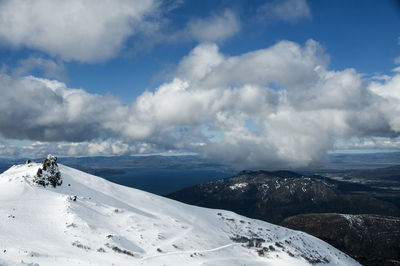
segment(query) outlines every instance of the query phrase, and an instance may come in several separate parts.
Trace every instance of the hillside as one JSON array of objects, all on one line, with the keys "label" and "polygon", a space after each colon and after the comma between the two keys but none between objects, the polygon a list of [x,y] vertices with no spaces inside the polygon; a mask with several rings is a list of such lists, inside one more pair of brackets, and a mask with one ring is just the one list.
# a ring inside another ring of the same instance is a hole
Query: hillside
[{"label": "hillside", "polygon": [[275,223],[279,223],[288,217],[306,213],[322,213],[331,212],[357,214],[362,213],[370,213],[395,216],[400,216],[400,208],[394,204],[374,197],[372,192],[378,191],[365,185],[338,181],[320,176],[308,176],[288,171],[277,171],[273,172],[263,171],[242,171],[238,175],[231,177],[201,184],[172,193],[167,197],[186,203],[205,207],[227,209],[249,217]]},{"label": "hillside", "polygon": [[400,218],[387,216],[373,215],[349,215],[329,213],[330,214],[308,214],[289,217],[280,224],[286,227],[306,232],[326,241],[355,258],[364,265],[400,265]]},{"label": "hillside", "polygon": [[41,164],[31,163],[23,165],[16,165],[0,175],[0,222],[0,265],[177,265],[306,265],[313,264],[336,265],[359,265],[353,259],[319,239],[298,231],[294,231],[264,222],[247,218],[228,211],[214,210],[191,206],[138,190],[117,185],[95,176],[58,164],[61,176],[53,188],[51,185],[44,187],[32,182]]}]

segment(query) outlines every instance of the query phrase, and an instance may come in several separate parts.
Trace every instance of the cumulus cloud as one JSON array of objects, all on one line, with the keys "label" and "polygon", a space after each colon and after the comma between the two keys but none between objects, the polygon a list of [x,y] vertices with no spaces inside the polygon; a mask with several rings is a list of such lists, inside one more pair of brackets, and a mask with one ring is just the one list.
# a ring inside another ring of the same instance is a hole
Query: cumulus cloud
[{"label": "cumulus cloud", "polygon": [[109,135],[112,129],[114,123],[118,123],[119,117],[125,113],[127,108],[123,106],[119,100],[109,95],[103,96],[91,94],[79,89],[73,89],[67,88],[65,84],[57,81],[37,78],[31,76],[14,78],[4,73],[0,75],[0,90],[2,96],[0,100],[0,111],[2,114],[0,118],[0,134],[5,138],[56,141],[81,141],[100,137],[104,134]]},{"label": "cumulus cloud", "polygon": [[185,30],[184,30],[189,37],[201,42],[213,42],[222,41],[230,37],[239,32],[240,28],[240,23],[238,19],[234,13],[230,10],[226,10],[222,15],[215,15],[208,18],[191,20],[188,24]]},{"label": "cumulus cloud", "polygon": [[266,49],[258,50],[237,56],[226,58],[218,51],[218,47],[214,44],[202,44],[195,48],[181,63],[179,67],[178,76],[182,78],[188,77],[191,80],[204,87],[217,87],[228,83],[236,85],[251,84],[256,84],[261,86],[265,86],[272,82],[286,86],[294,87],[307,86],[309,82],[314,82],[317,77],[317,73],[314,68],[324,68],[328,61],[328,56],[325,55],[321,46],[313,40],[309,40],[304,48],[292,42],[286,41],[282,41]]},{"label": "cumulus cloud", "polygon": [[287,22],[292,23],[296,22],[302,19],[311,19],[311,10],[308,5],[306,0],[286,0],[282,1],[276,0],[278,1],[268,2],[257,9],[257,13],[258,19],[265,21],[283,21]]},{"label": "cumulus cloud", "polygon": [[116,55],[121,49],[125,40],[139,31],[145,22],[149,14],[157,8],[158,2],[151,0],[123,0],[109,1],[105,0],[93,1],[74,0],[70,1],[54,0],[44,0],[32,1],[28,0],[18,1],[7,1],[0,1],[0,39],[3,43],[17,47],[25,47],[37,49],[64,60],[75,60],[85,62],[94,62],[106,60]]},{"label": "cumulus cloud", "polygon": [[[56,141],[75,142],[64,146],[75,151],[70,153],[100,154],[105,153],[127,154],[169,150],[193,152],[233,164],[238,167],[267,168],[272,163],[274,167],[303,166],[317,160],[328,151],[333,149],[337,140],[357,138],[363,140],[378,138],[388,141],[398,141],[400,130],[400,73],[396,72],[384,79],[365,80],[354,68],[337,71],[328,69],[329,57],[319,43],[309,40],[303,45],[283,40],[270,47],[235,56],[226,55],[220,52],[216,44],[204,43],[197,46],[180,62],[175,74],[175,78],[152,91],[146,91],[130,105],[125,105],[110,95],[94,95],[79,89],[68,88],[64,83],[29,76],[16,78],[2,74],[0,78],[0,89],[3,96],[0,100],[0,134],[5,138],[39,140],[43,142]],[[118,144],[107,144],[110,140],[116,140]],[[72,149],[74,145],[81,148]],[[90,147],[89,143],[96,143]]]},{"label": "cumulus cloud", "polygon": [[[154,92],[146,92],[134,103],[135,114],[146,114],[142,121],[153,121],[147,128],[147,133],[161,132],[167,127],[188,127],[169,143],[179,143],[181,147],[237,165],[258,166],[268,163],[296,166],[305,165],[320,158],[326,151],[332,148],[337,138],[376,136],[393,138],[399,134],[399,100],[393,98],[396,94],[396,87],[399,83],[397,74],[385,81],[367,84],[354,69],[346,69],[342,71],[332,71],[327,69],[328,57],[317,42],[310,40],[303,46],[287,41],[282,41],[271,47],[237,56],[226,56],[219,52],[216,44],[201,44],[182,60],[177,70],[176,77],[172,82],[163,85]],[[147,125],[138,119],[135,124]],[[249,120],[253,126],[249,126]]]},{"label": "cumulus cloud", "polygon": [[220,43],[225,41],[239,32],[241,28],[241,22],[238,16],[232,10],[226,9],[226,10],[203,17],[193,18],[189,19],[183,27],[173,30],[162,26],[156,30],[143,33],[144,37],[139,44],[146,47],[154,45],[165,42],[168,43],[195,42],[215,42]]},{"label": "cumulus cloud", "polygon": [[50,151],[59,156],[80,156],[84,155],[91,156],[106,156],[115,155],[138,154],[150,154],[161,151],[159,149],[155,150],[153,146],[147,143],[135,142],[137,143],[127,143],[120,140],[116,140],[108,139],[109,140],[76,142],[45,142],[37,141],[23,145],[11,145],[0,141],[0,157],[25,158],[42,158],[47,155]]},{"label": "cumulus cloud", "polygon": [[[206,41],[221,42],[231,37],[240,31],[240,21],[233,11],[228,10],[207,17],[189,19],[186,25],[175,30],[165,14],[181,6],[183,1],[177,0],[168,1],[154,0],[122,0],[110,1],[106,0],[94,1],[74,0],[66,2],[61,0],[42,0],[34,1],[26,0],[16,1],[0,1],[0,45],[15,47],[25,47],[42,51],[55,58],[67,61],[76,61],[92,63],[104,61],[114,57],[122,50],[126,52],[132,49],[136,51],[149,49],[158,43],[165,42],[172,43],[194,41],[201,42]],[[129,47],[124,46],[129,42]]]},{"label": "cumulus cloud", "polygon": [[56,62],[52,60],[38,57],[27,57],[29,58],[19,60],[17,67],[11,72],[15,76],[21,76],[26,75],[34,71],[39,71],[43,74],[41,76],[48,78],[54,78],[58,80],[65,80],[67,75],[66,70],[62,62]]}]

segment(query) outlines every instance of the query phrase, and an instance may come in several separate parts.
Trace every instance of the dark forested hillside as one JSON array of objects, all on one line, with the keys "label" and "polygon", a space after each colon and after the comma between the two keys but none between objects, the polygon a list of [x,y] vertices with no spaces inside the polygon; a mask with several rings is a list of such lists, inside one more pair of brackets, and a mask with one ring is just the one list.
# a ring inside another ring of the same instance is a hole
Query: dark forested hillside
[{"label": "dark forested hillside", "polygon": [[400,209],[395,200],[388,201],[383,199],[383,194],[390,194],[393,198],[393,193],[369,187],[365,185],[334,180],[320,176],[314,175],[307,176],[288,171],[278,171],[274,172],[262,171],[242,171],[236,176],[206,183],[187,188],[168,195],[168,197],[187,203],[200,206],[232,210],[240,214],[274,223],[279,223],[288,217],[299,214],[312,213],[324,213],[331,212],[355,214],[363,213],[396,216],[400,216]]}]

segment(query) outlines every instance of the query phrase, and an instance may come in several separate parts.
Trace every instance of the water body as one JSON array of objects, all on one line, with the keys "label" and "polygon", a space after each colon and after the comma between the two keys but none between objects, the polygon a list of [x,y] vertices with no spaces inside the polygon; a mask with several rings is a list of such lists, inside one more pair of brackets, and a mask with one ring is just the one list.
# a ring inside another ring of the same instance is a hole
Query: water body
[{"label": "water body", "polygon": [[11,165],[7,165],[5,166],[0,166],[0,173],[2,173],[7,170],[11,167]]},{"label": "water body", "polygon": [[226,172],[222,172],[214,170],[199,170],[165,169],[138,168],[140,169],[121,169],[121,171],[115,173],[107,171],[102,172],[100,171],[95,173],[95,174],[115,183],[126,186],[146,191],[160,195],[165,195],[179,190],[183,188],[210,181],[232,176],[235,173]]}]

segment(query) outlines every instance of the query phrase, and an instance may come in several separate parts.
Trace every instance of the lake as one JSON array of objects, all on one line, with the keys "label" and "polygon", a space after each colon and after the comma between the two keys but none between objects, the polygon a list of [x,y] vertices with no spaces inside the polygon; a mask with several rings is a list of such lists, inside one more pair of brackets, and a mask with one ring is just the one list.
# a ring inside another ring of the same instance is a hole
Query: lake
[{"label": "lake", "polygon": [[96,175],[100,176],[112,182],[122,185],[146,191],[160,195],[165,195],[176,191],[186,187],[210,181],[232,176],[234,173],[221,172],[213,170],[192,170],[160,169],[141,168],[137,169],[121,169],[122,173],[97,172]]}]

